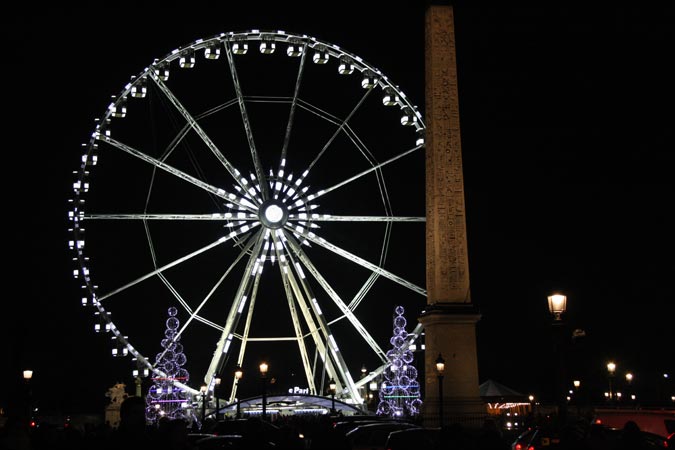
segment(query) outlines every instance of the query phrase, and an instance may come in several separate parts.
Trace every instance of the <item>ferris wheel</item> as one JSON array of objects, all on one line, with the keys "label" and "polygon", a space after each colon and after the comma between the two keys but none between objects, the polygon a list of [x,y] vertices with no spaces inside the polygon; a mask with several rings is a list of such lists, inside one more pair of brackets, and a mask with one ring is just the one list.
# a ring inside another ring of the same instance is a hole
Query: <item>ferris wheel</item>
[{"label": "ferris wheel", "polygon": [[[386,325],[394,305],[405,304],[407,311],[426,304],[424,281],[424,126],[422,115],[399,88],[373,65],[337,46],[312,37],[280,31],[228,32],[182,46],[137,73],[113,98],[85,144],[73,187],[74,195],[69,213],[72,237],[69,243],[78,264],[72,274],[82,285],[82,304],[94,309],[96,330],[111,337],[113,355],[133,357],[138,371],[166,376],[158,354],[168,307],[180,324],[169,337],[180,341],[193,379],[213,390],[216,377],[262,354],[298,367],[310,394],[322,394],[328,378],[335,381],[340,399],[362,405],[362,386],[380,373],[387,362],[386,345],[370,332],[379,316]],[[378,368],[365,377],[354,376],[365,358]],[[196,395],[200,390],[187,379],[175,383]],[[236,398],[237,382],[233,376],[230,400]],[[422,332],[419,326],[408,337],[411,343]]]}]

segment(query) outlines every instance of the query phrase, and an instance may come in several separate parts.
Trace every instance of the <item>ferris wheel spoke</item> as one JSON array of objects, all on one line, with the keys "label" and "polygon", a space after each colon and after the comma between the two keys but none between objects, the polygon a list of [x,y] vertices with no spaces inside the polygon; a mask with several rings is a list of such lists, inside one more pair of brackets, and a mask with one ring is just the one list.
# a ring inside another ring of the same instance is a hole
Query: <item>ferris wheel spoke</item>
[{"label": "ferris wheel spoke", "polygon": [[380,169],[388,164],[389,164],[420,149],[424,149],[424,145],[417,145],[387,160],[361,172],[336,184],[328,188],[321,190],[314,194],[314,198],[317,198],[326,194],[362,177],[372,172]]},{"label": "ferris wheel spoke", "polygon": [[313,233],[310,233],[306,231],[301,232],[296,229],[287,228],[292,232],[297,233],[309,241],[317,244],[344,258],[364,267],[371,271],[383,276],[421,295],[426,296],[426,290],[394,274],[339,247],[329,242],[322,238],[318,237]]},{"label": "ferris wheel spoke", "polygon": [[315,214],[307,215],[304,219],[300,219],[297,214],[293,215],[290,215],[290,219],[294,219],[307,220],[311,218],[311,222],[393,222],[425,222],[427,217],[411,216],[347,216],[339,215]]},{"label": "ferris wheel spoke", "polygon": [[188,111],[168,87],[161,80],[158,75],[154,74],[151,78],[159,88],[184,118],[189,126],[195,131],[209,149],[241,187],[246,191],[246,186],[241,183],[241,179],[240,172],[233,166],[201,127],[197,121]]},{"label": "ferris wheel spoke", "polygon": [[[191,129],[193,129],[191,123],[186,122],[169,144],[163,153],[161,160],[164,161],[169,157],[182,141]],[[208,110],[195,116],[195,121],[198,121],[227,108],[237,103],[237,99],[231,99],[231,100]]]},{"label": "ferris wheel spoke", "polygon": [[[189,319],[190,321],[194,319],[205,324],[213,327],[222,331],[222,327],[218,327],[218,325],[200,316],[195,315],[198,313],[193,313],[187,303],[164,275],[160,273],[158,277],[177,300],[191,315]],[[172,345],[179,339],[183,332],[187,327],[187,322],[176,334],[171,340]],[[157,361],[161,361],[168,350],[170,346],[166,346],[164,351],[157,357]]]},{"label": "ferris wheel spoke", "polygon": [[293,125],[299,92],[303,75],[306,57],[306,44],[303,44],[302,50],[295,87],[293,98],[290,109],[288,122],[281,153],[281,166],[284,162],[285,161],[291,133]]},{"label": "ferris wheel spoke", "polygon": [[[194,311],[190,310],[189,306],[184,305],[185,309],[190,313],[190,315],[176,335],[179,336],[185,331],[192,320],[197,320],[210,326],[222,332],[224,328],[211,321],[204,320],[201,316],[198,315],[201,310],[213,295],[222,283],[247,252],[249,252],[257,238],[257,233],[255,236],[249,239],[247,243],[235,259],[225,271],[221,277],[216,283]],[[263,231],[259,231],[258,234],[262,232]]]},{"label": "ferris wheel spoke", "polygon": [[240,216],[229,213],[213,213],[211,214],[85,214],[84,218],[90,220],[141,220],[145,221],[150,220],[183,221],[230,221],[234,220],[238,221],[254,221],[259,220],[257,215],[251,214]]},{"label": "ferris wheel spoke", "polygon": [[347,307],[352,311],[354,311],[365,297],[370,290],[374,285],[376,280],[381,276],[375,272],[371,273],[366,281],[357,293]]},{"label": "ferris wheel spoke", "polygon": [[248,114],[246,108],[237,72],[229,42],[225,42],[225,46],[226,54],[236,94],[244,127],[254,167],[256,177],[259,183],[263,200],[267,200],[268,194],[267,183],[264,182],[265,176],[260,157],[257,151]]},{"label": "ferris wheel spoke", "polygon": [[255,239],[255,243],[244,271],[225,323],[223,331],[217,343],[213,358],[206,374],[204,380],[208,385],[216,374],[221,370],[224,363],[228,356],[228,352],[237,326],[247,299],[247,294],[251,285],[251,278],[253,278],[259,267],[259,255],[260,255],[265,233],[260,232]]},{"label": "ferris wheel spoke", "polygon": [[308,171],[311,170],[332,143],[337,136],[344,128],[347,123],[353,116],[364,102],[372,90],[371,89],[367,89],[364,94],[361,98],[356,105],[348,115],[340,124],[333,134],[329,139],[321,150],[314,159],[309,165],[307,169]]},{"label": "ferris wheel spoke", "polygon": [[[380,366],[376,368],[372,371],[365,377],[359,380],[355,383],[357,387],[361,387],[366,385],[372,380],[377,379],[384,371],[389,364],[385,361]],[[418,322],[414,329],[410,332],[405,340],[404,347],[408,347],[416,342],[421,336],[424,329],[421,323]],[[421,349],[424,349],[423,345]]]},{"label": "ferris wheel spoke", "polygon": [[[314,265],[310,259],[302,249],[299,243],[297,243],[293,237],[289,236],[288,239],[291,249],[302,263],[314,277],[344,315],[345,315],[352,325],[371,348],[381,359],[385,358],[385,353],[366,329],[337,293]],[[300,270],[299,265],[295,270]]]},{"label": "ferris wheel spoke", "polygon": [[226,200],[250,211],[255,211],[250,204],[242,202],[235,194],[229,193],[222,189],[211,185],[200,180],[186,173],[148,155],[136,149],[118,141],[110,137],[100,136],[100,139],[121,150],[152,165],[192,184],[216,196]]},{"label": "ferris wheel spoke", "polygon": [[[232,231],[232,232],[205,246],[154,270],[119,288],[97,298],[99,302],[111,297],[154,276],[189,260],[194,257],[199,255],[220,245],[237,236],[247,232],[250,230],[246,230]],[[252,226],[256,226],[259,224],[255,224]]]}]

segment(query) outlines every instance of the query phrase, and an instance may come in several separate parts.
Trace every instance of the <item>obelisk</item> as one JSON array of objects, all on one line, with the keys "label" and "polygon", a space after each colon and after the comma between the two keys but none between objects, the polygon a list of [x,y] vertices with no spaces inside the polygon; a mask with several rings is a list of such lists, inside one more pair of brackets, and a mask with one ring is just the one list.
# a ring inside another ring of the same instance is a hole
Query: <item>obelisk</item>
[{"label": "obelisk", "polygon": [[[453,6],[433,4],[427,7],[425,23],[426,147],[426,268],[427,306],[419,318],[425,330],[425,397],[423,414],[425,425],[438,426],[441,413],[444,425],[460,421],[470,425],[467,420],[474,418],[476,423],[486,410],[480,398],[475,329],[480,315],[471,302],[470,291],[463,175],[460,135]],[[436,361],[440,354],[445,361],[445,368],[442,379],[437,376]]]}]

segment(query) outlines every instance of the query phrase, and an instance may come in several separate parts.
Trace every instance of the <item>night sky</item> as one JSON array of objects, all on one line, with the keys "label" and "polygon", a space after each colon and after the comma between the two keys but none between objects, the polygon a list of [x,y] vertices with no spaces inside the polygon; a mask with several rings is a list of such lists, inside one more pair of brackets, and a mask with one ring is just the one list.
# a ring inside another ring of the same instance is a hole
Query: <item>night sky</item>
[{"label": "night sky", "polygon": [[[675,46],[675,7],[612,6],[607,9],[566,6],[479,6],[473,2],[455,7],[461,131],[465,179],[471,295],[483,317],[477,325],[480,382],[491,378],[522,392],[547,397],[553,380],[551,319],[545,297],[556,290],[568,295],[567,327],[584,330],[586,337],[570,340],[568,370],[598,396],[606,386],[605,365],[611,358],[617,363],[619,376],[630,370],[646,396],[675,395],[675,334],[671,325],[675,263],[675,179],[675,96],[673,58]],[[34,391],[45,409],[96,410],[106,403],[105,390],[119,380],[132,387],[129,361],[112,360],[109,345],[93,333],[91,313],[80,306],[79,283],[72,279],[73,261],[67,246],[69,200],[82,145],[93,131],[94,122],[132,75],[179,46],[226,31],[281,29],[322,39],[357,54],[394,80],[420,109],[424,109],[424,7],[414,1],[394,8],[387,2],[350,7],[264,6],[257,2],[255,7],[190,6],[110,6],[20,8],[3,13],[0,23],[3,44],[3,119],[5,255],[0,406],[7,404],[24,367],[35,369]],[[378,309],[372,298],[365,319],[376,336],[389,337],[392,312]],[[410,191],[423,189],[419,181],[411,180]],[[353,374],[364,361],[350,361]],[[668,385],[661,374],[672,374]]]}]

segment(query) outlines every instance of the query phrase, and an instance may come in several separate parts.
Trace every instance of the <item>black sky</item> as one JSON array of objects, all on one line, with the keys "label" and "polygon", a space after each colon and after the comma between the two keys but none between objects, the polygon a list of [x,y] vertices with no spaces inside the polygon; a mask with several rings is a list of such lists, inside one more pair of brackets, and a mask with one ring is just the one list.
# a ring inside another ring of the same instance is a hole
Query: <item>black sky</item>
[{"label": "black sky", "polygon": [[[572,348],[574,371],[602,387],[604,363],[611,358],[639,379],[652,380],[667,371],[675,376],[672,321],[675,239],[674,81],[675,15],[673,7],[613,6],[606,9],[571,6],[467,6],[461,3],[455,8],[461,125],[465,177],[472,298],[484,316],[477,327],[480,380],[493,378],[523,392],[544,392],[551,386],[550,323],[545,297],[555,289],[568,294],[567,324],[587,332]],[[2,333],[3,364],[0,402],[5,400],[22,367],[31,365],[36,372],[36,389],[49,405],[81,410],[104,403],[103,392],[117,380],[109,374],[121,373],[100,340],[95,339],[81,307],[67,244],[67,202],[81,147],[111,97],[137,72],[175,47],[221,32],[252,29],[282,29],[312,35],[350,50],[380,68],[420,106],[424,106],[424,8],[413,1],[398,7],[370,2],[369,6],[310,8],[304,5],[223,7],[210,4],[171,6],[112,6],[21,8],[2,14],[3,64],[3,126],[5,213],[5,294]],[[382,313],[382,329],[390,329],[390,313]],[[63,392],[82,392],[75,400]]]}]

